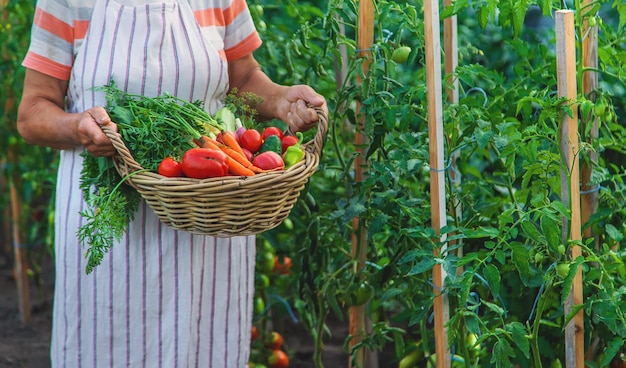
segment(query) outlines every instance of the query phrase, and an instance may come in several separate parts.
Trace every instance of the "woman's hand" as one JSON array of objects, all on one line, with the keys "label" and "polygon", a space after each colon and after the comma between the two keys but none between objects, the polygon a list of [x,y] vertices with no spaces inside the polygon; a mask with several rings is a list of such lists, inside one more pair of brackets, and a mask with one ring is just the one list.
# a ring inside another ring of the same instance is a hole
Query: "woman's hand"
[{"label": "woman's hand", "polygon": [[319,107],[328,114],[326,100],[312,88],[306,85],[300,85],[286,86],[275,83],[262,71],[260,66],[251,54],[250,54],[238,59],[229,61],[229,76],[231,89],[237,89],[239,93],[251,92],[263,100],[256,107],[260,119],[271,119],[275,118],[283,120],[293,132],[309,130],[318,122],[318,116],[315,110],[307,106]]},{"label": "woman's hand", "polygon": [[288,87],[285,91],[284,100],[277,103],[287,105],[286,109],[277,108],[280,111],[286,111],[286,115],[280,118],[287,123],[292,132],[305,131],[314,127],[317,123],[319,118],[316,110],[310,107],[320,107],[327,115],[328,111],[325,98],[314,91],[311,87],[304,85],[296,85]]},{"label": "woman's hand", "polygon": [[71,149],[83,145],[93,156],[110,156],[114,154],[115,150],[110,140],[103,132],[99,125],[113,124],[103,107],[95,107],[81,113],[67,113],[64,109],[68,82],[47,75],[27,68],[24,84],[24,88],[18,112],[17,127],[19,132],[27,143],[59,149]]},{"label": "woman's hand", "polygon": [[110,124],[117,132],[117,128],[110,118],[105,109],[101,107],[95,107],[86,111],[80,115],[77,126],[78,139],[83,146],[95,157],[102,156],[113,156],[116,152],[109,138],[105,135],[100,126]]}]

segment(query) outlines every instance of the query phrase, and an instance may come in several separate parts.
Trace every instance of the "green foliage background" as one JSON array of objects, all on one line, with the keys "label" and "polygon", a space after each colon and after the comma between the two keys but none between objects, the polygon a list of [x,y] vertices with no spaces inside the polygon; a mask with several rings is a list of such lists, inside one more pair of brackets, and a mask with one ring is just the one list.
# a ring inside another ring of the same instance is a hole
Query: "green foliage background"
[{"label": "green foliage background", "polygon": [[[584,276],[584,305],[586,347],[590,346],[589,367],[607,366],[612,359],[619,359],[626,340],[626,273],[624,172],[626,97],[626,5],[618,1],[597,1],[585,9],[580,2],[463,0],[440,12],[444,18],[456,13],[459,25],[459,67],[454,76],[460,84],[460,102],[444,104],[446,157],[457,156],[456,165],[446,170],[449,215],[446,244],[439,241],[430,225],[429,170],[422,1],[376,1],[376,24],[371,67],[364,76],[356,44],[358,1],[248,0],[264,44],[255,55],[271,78],[283,84],[302,83],[312,85],[329,100],[330,125],[321,165],[285,224],[259,236],[259,250],[292,257],[294,262],[292,275],[271,286],[296,312],[300,321],[317,343],[315,362],[320,367],[324,341],[329,338],[326,322],[332,314],[347,319],[347,306],[365,295],[372,326],[357,349],[377,349],[393,367],[404,357],[413,356],[417,366],[423,366],[434,350],[431,267],[441,263],[449,276],[444,290],[450,301],[449,343],[459,365],[487,367],[536,367],[552,365],[564,358],[563,329],[569,318],[563,309],[576,269],[581,266]],[[580,22],[593,18],[599,27],[600,88],[591,95],[578,97],[581,125],[582,161],[597,153],[592,186],[599,194],[598,210],[586,225],[595,237],[582,241],[583,257],[572,260],[561,234],[570,214],[560,192],[561,170],[565,167],[559,150],[558,133],[561,119],[570,107],[557,97],[553,11],[567,7],[576,11],[578,46],[584,37]],[[56,153],[23,144],[14,129],[16,105],[0,103],[2,177],[20,179],[22,200],[27,204],[52,195]],[[0,25],[1,83],[0,102],[19,100],[23,71],[19,65],[28,44],[32,2],[9,1]],[[352,166],[358,151],[353,143],[358,101],[365,120],[367,175],[362,182],[355,182]],[[368,264],[361,270],[350,254],[355,216],[366,225]],[[41,221],[27,241],[51,244],[50,222]],[[399,64],[390,59],[394,49],[402,45],[412,47],[408,62]],[[590,142],[590,119],[599,118],[599,137]],[[8,150],[18,151],[18,164],[6,160]],[[4,185],[0,200],[4,207],[9,201]],[[439,258],[432,255],[445,244],[449,247]],[[31,225],[32,217],[27,214],[21,222]],[[41,203],[49,214],[52,202]]]}]

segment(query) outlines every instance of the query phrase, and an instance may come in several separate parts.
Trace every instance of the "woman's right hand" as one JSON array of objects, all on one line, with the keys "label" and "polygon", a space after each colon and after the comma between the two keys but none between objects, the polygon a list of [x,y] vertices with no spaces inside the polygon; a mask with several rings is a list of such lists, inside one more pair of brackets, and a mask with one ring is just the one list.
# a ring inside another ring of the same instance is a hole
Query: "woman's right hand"
[{"label": "woman's right hand", "polygon": [[17,127],[19,132],[27,143],[59,149],[71,149],[82,146],[94,156],[110,156],[114,154],[115,150],[109,138],[105,135],[100,126],[106,124],[114,124],[103,107],[95,107],[80,113],[69,113],[65,111],[65,102],[68,82],[27,68],[24,83],[24,88],[18,112]]},{"label": "woman's right hand", "polygon": [[80,115],[77,127],[77,130],[80,143],[95,157],[102,156],[113,156],[116,152],[109,138],[104,133],[101,128],[102,125],[111,125],[117,132],[117,128],[110,118],[106,111],[103,107],[96,107],[89,109]]}]

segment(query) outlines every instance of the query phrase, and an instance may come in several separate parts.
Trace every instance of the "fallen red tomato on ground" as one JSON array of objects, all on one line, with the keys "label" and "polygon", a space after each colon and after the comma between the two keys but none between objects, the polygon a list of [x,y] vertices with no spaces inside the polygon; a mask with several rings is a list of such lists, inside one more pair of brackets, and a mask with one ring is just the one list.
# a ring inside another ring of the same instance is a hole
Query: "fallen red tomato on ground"
[{"label": "fallen red tomato on ground", "polygon": [[253,165],[263,170],[280,170],[284,168],[284,161],[281,155],[275,152],[271,151],[267,151],[259,154],[255,157],[253,161]]},{"label": "fallen red tomato on ground", "polygon": [[270,367],[275,368],[287,368],[289,365],[289,359],[286,353],[279,349],[275,349],[277,350],[273,350],[268,358],[268,363]]},{"label": "fallen red tomato on ground", "polygon": [[186,151],[181,161],[182,170],[185,175],[191,178],[201,179],[224,176],[228,174],[227,155],[223,151],[207,148],[192,148]]},{"label": "fallen red tomato on ground", "polygon": [[180,177],[184,176],[181,164],[177,161],[171,157],[167,157],[162,160],[158,167],[158,174],[168,177]]}]

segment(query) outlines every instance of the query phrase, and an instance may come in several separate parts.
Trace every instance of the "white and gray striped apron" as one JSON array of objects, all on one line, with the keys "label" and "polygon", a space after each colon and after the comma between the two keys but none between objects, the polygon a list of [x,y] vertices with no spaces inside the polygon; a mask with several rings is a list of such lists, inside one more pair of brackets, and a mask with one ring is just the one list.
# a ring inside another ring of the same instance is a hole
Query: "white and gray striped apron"
[{"label": "white and gray striped apron", "polygon": [[[254,288],[255,236],[219,239],[176,231],[160,223],[151,209],[143,202],[126,235],[106,254],[103,263],[86,276],[84,251],[78,243],[76,233],[82,222],[79,212],[84,206],[78,184],[82,163],[79,149],[62,151],[57,184],[56,231],[56,279],[51,350],[52,366],[56,368],[113,367],[245,367],[248,359]],[[193,101],[202,99],[210,113],[218,108],[228,87],[226,63],[203,36],[187,1],[124,1],[98,0],[84,41],[77,52],[68,90],[68,112],[78,112],[106,103],[102,94],[91,87],[108,84],[111,78],[122,88],[132,93],[150,96],[168,93]]]}]

